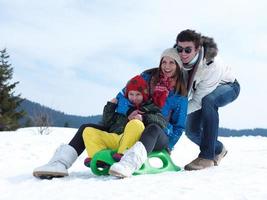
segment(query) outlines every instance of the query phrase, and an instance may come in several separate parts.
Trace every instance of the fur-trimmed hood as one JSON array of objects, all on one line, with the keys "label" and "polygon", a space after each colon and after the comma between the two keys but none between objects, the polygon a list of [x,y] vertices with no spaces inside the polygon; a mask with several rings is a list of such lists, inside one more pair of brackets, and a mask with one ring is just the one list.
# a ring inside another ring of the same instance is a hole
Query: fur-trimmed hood
[{"label": "fur-trimmed hood", "polygon": [[217,45],[214,41],[214,39],[209,37],[203,36],[201,38],[201,43],[204,48],[204,57],[206,60],[208,62],[212,60],[217,56],[218,50]]}]

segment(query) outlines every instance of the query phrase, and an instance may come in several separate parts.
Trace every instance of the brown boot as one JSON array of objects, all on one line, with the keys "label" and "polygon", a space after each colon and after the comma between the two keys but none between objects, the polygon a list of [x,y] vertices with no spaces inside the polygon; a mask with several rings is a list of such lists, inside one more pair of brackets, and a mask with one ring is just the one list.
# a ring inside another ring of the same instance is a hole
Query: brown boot
[{"label": "brown boot", "polygon": [[214,162],[215,166],[218,166],[221,161],[226,155],[228,151],[226,149],[224,145],[221,153],[216,155],[214,159]]},{"label": "brown boot", "polygon": [[186,170],[199,170],[214,166],[214,161],[212,160],[201,158],[199,157],[197,158],[188,164],[183,168]]}]

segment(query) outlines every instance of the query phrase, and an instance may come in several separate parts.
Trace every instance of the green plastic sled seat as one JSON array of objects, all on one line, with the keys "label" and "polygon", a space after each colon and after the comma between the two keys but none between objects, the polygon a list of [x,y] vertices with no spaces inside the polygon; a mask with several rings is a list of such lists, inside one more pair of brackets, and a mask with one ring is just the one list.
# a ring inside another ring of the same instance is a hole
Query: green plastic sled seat
[{"label": "green plastic sled seat", "polygon": [[[172,160],[169,154],[166,150],[161,150],[163,151],[156,151],[152,152],[148,155],[148,159],[146,161],[141,167],[139,170],[135,171],[133,175],[149,174],[153,174],[160,173],[168,171],[179,171],[182,169],[181,168],[175,165]],[[117,151],[107,149],[99,152],[95,154],[92,160],[91,159],[90,167],[92,171],[95,175],[108,175],[109,168],[101,168],[97,167],[97,161],[102,161],[106,163],[111,166],[112,164],[116,162],[112,157],[112,155]],[[151,158],[158,158],[161,160],[162,164],[161,168],[154,167],[150,165],[149,160]]]}]

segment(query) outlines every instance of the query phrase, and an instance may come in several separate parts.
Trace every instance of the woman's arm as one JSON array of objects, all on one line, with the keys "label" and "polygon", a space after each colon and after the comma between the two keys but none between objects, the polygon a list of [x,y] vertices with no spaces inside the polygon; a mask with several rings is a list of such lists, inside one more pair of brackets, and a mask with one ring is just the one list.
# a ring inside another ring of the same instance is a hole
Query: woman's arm
[{"label": "woman's arm", "polygon": [[188,103],[188,99],[185,97],[181,96],[180,98],[179,96],[179,101],[177,101],[177,105],[171,116],[170,122],[168,125],[168,129],[166,134],[169,136],[169,148],[172,149],[177,142],[181,136],[185,128],[187,112]]}]

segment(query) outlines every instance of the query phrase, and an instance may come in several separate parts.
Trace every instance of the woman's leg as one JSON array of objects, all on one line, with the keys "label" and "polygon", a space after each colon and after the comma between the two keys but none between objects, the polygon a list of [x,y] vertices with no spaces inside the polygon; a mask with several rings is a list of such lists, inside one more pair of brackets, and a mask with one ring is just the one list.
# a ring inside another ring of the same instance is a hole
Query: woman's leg
[{"label": "woman's leg", "polygon": [[164,132],[161,127],[156,124],[151,124],[147,126],[141,136],[140,141],[144,146],[147,152],[147,154],[151,153],[154,150],[162,150],[167,148],[168,147],[168,143],[169,141],[167,136]]}]

